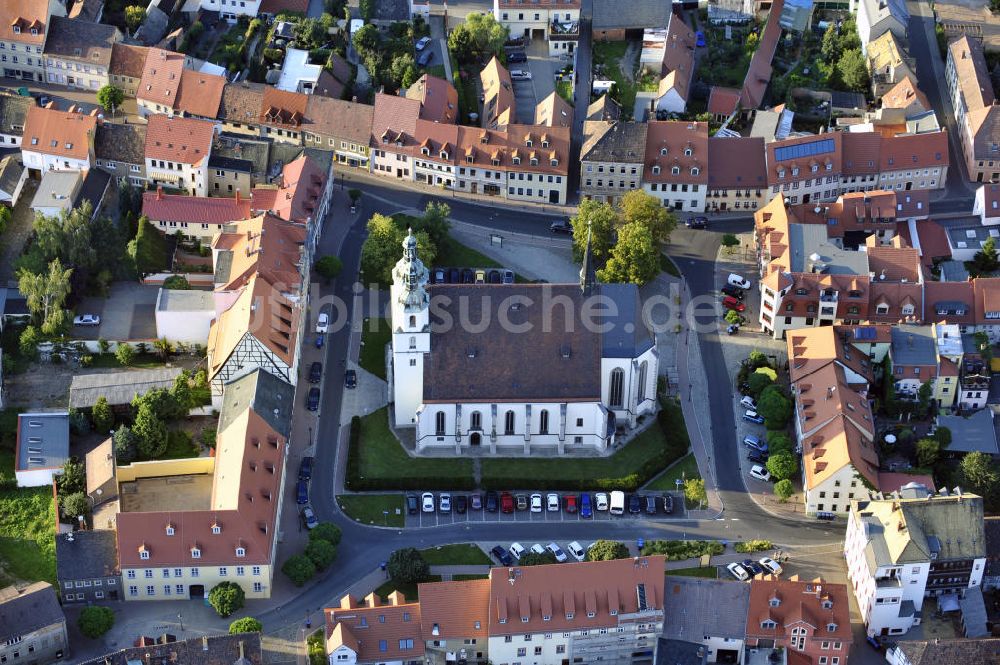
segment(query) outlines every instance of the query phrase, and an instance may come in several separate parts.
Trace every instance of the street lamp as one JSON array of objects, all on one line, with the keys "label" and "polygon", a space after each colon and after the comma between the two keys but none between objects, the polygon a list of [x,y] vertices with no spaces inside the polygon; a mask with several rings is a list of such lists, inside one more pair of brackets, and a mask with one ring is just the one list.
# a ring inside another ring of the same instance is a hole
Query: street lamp
[{"label": "street lamp", "polygon": [[180,622],[180,627],[181,631],[184,631],[183,621],[182,616],[183,615],[179,612],[177,616]]}]

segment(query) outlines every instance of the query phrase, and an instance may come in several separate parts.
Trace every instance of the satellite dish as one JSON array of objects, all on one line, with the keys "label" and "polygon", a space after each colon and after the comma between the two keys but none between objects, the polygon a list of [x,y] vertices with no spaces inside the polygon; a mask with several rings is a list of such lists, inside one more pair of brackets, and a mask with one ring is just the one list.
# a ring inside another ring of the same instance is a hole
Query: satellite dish
[{"label": "satellite dish", "polygon": [[810,255],[810,260],[816,262],[820,261],[822,257],[817,253],[815,252]]},{"label": "satellite dish", "polygon": [[887,434],[884,438],[885,442],[889,444],[893,444],[896,442],[897,438],[895,435],[891,434]]}]

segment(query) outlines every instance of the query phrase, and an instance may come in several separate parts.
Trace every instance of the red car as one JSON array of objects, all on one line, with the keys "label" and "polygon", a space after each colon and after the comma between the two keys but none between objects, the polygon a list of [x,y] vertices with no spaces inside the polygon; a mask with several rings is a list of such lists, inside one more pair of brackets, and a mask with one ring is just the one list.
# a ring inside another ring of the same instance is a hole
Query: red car
[{"label": "red car", "polygon": [[513,513],[515,509],[514,497],[508,492],[502,492],[500,499],[501,512],[506,514]]},{"label": "red car", "polygon": [[735,298],[731,296],[725,296],[722,300],[723,306],[730,310],[734,310],[738,312],[742,312],[746,310],[746,305]]},{"label": "red car", "polygon": [[576,513],[578,509],[578,500],[576,495],[571,494],[567,494],[564,498],[564,508],[567,513]]}]

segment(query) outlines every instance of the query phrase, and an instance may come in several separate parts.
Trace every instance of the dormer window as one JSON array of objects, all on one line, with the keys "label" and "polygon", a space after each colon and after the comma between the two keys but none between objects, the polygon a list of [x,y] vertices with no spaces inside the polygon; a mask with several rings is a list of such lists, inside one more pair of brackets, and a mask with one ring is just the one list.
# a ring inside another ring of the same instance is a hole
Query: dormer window
[{"label": "dormer window", "polygon": [[530,148],[531,147],[533,146],[533,142],[529,137],[525,142],[525,146]]},{"label": "dormer window", "polygon": [[828,162],[827,164],[826,162],[825,169],[828,171],[832,170],[832,163]]},{"label": "dormer window", "polygon": [[500,160],[495,158],[494,157],[491,161],[491,164],[494,166],[500,166]]},{"label": "dormer window", "polygon": [[791,172],[792,176],[794,177],[798,175],[799,173],[799,168],[797,167],[792,167]]},{"label": "dormer window", "polygon": [[592,611],[588,611],[587,616],[589,618],[594,618],[596,615],[596,613]]},{"label": "dormer window", "polygon": [[833,605],[832,601],[830,600],[823,600],[821,604],[823,609],[832,609]]},{"label": "dormer window", "polygon": [[448,160],[449,158],[449,153],[446,151],[440,151],[439,156],[442,160]]},{"label": "dormer window", "polygon": [[538,166],[539,162],[539,160],[535,157],[531,157],[529,160],[530,165],[533,166]]},{"label": "dormer window", "polygon": [[691,170],[691,175],[694,176],[698,176],[700,172],[700,171],[699,167],[692,167]]},{"label": "dormer window", "polygon": [[617,616],[618,614],[618,609],[615,609],[613,608],[609,610],[609,614],[612,616]]},{"label": "dormer window", "polygon": [[195,559],[197,559],[201,557],[201,549],[196,546],[191,548],[190,553],[191,551],[191,557]]},{"label": "dormer window", "polygon": [[383,144],[388,144],[389,142],[388,136],[383,136],[382,139]]},{"label": "dormer window", "polygon": [[221,534],[221,527],[222,526],[217,523],[216,523],[212,525],[211,530],[214,535],[218,535]]},{"label": "dormer window", "polygon": [[543,621],[545,621],[547,622],[551,620],[551,615],[543,615]]},{"label": "dormer window", "polygon": [[671,171],[672,175],[679,175],[680,173],[680,167],[676,166],[672,166]]},{"label": "dormer window", "polygon": [[557,167],[559,163],[558,159],[554,158],[553,157],[550,161],[550,165],[553,167]]},{"label": "dormer window", "polygon": [[483,144],[488,144],[489,137],[488,133],[484,132],[481,136],[480,141]]},{"label": "dormer window", "polygon": [[20,34],[21,30],[19,25],[13,25],[12,27],[14,34]]},{"label": "dormer window", "polygon": [[668,151],[669,150],[665,147],[662,147],[660,150],[660,155],[662,156],[666,156]]},{"label": "dormer window", "polygon": [[145,560],[150,560],[150,551],[144,544],[139,547],[138,551],[139,553],[140,559]]},{"label": "dormer window", "polygon": [[530,617],[526,616],[522,616],[521,619],[522,623],[528,623],[530,619]]},{"label": "dormer window", "polygon": [[657,165],[652,167],[652,174],[655,175],[659,175],[660,173],[660,166]]},{"label": "dormer window", "polygon": [[427,147],[422,147],[421,150],[421,154],[425,156],[429,156],[430,154],[430,149]]},{"label": "dormer window", "polygon": [[166,533],[167,536],[171,536],[175,535],[175,530],[172,524],[167,524],[165,529]]},{"label": "dormer window", "polygon": [[572,620],[574,617],[574,613],[572,612],[567,612],[566,615],[566,619],[568,620]]},{"label": "dormer window", "polygon": [[685,148],[684,153],[685,156],[691,156],[693,153],[692,149],[689,147],[687,148]]},{"label": "dormer window", "polygon": [[827,631],[831,633],[836,631],[838,626],[834,623],[828,623],[827,626]]},{"label": "dormer window", "polygon": [[776,597],[774,597],[769,600],[769,606],[774,607],[779,607],[781,603],[780,599]]},{"label": "dormer window", "polygon": [[818,171],[818,165],[814,164],[811,167],[811,172],[815,173],[816,172]]},{"label": "dormer window", "polygon": [[237,558],[244,558],[246,555],[246,551],[244,547],[240,546],[235,548],[235,554]]},{"label": "dormer window", "polygon": [[550,147],[550,142],[547,140],[542,140],[541,142],[541,146],[542,148],[546,148]]},{"label": "dormer window", "polygon": [[512,163],[515,165],[520,165],[521,161],[520,157],[516,156],[512,157]]},{"label": "dormer window", "polygon": [[783,169],[778,169],[777,173],[779,178],[784,178],[785,176],[785,170]]},{"label": "dormer window", "polygon": [[467,155],[467,163],[471,164],[474,163],[474,156],[472,155]]},{"label": "dormer window", "polygon": [[37,28],[32,28],[31,27],[30,32],[33,36],[37,36],[39,34]]}]

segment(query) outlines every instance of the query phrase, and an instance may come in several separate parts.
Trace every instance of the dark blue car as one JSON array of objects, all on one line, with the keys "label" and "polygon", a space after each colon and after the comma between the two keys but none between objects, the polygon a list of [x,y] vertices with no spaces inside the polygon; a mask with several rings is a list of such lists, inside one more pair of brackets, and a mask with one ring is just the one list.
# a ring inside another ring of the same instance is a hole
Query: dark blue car
[{"label": "dark blue car", "polygon": [[326,337],[322,334],[318,334],[315,339],[315,345],[317,349],[319,349],[323,347],[324,343],[324,337]]},{"label": "dark blue car", "polygon": [[308,483],[304,480],[298,480],[296,487],[296,502],[300,505],[308,504]]},{"label": "dark blue car", "polygon": [[592,518],[592,509],[591,498],[588,493],[582,493],[580,499],[580,507],[579,514],[581,518]]}]

